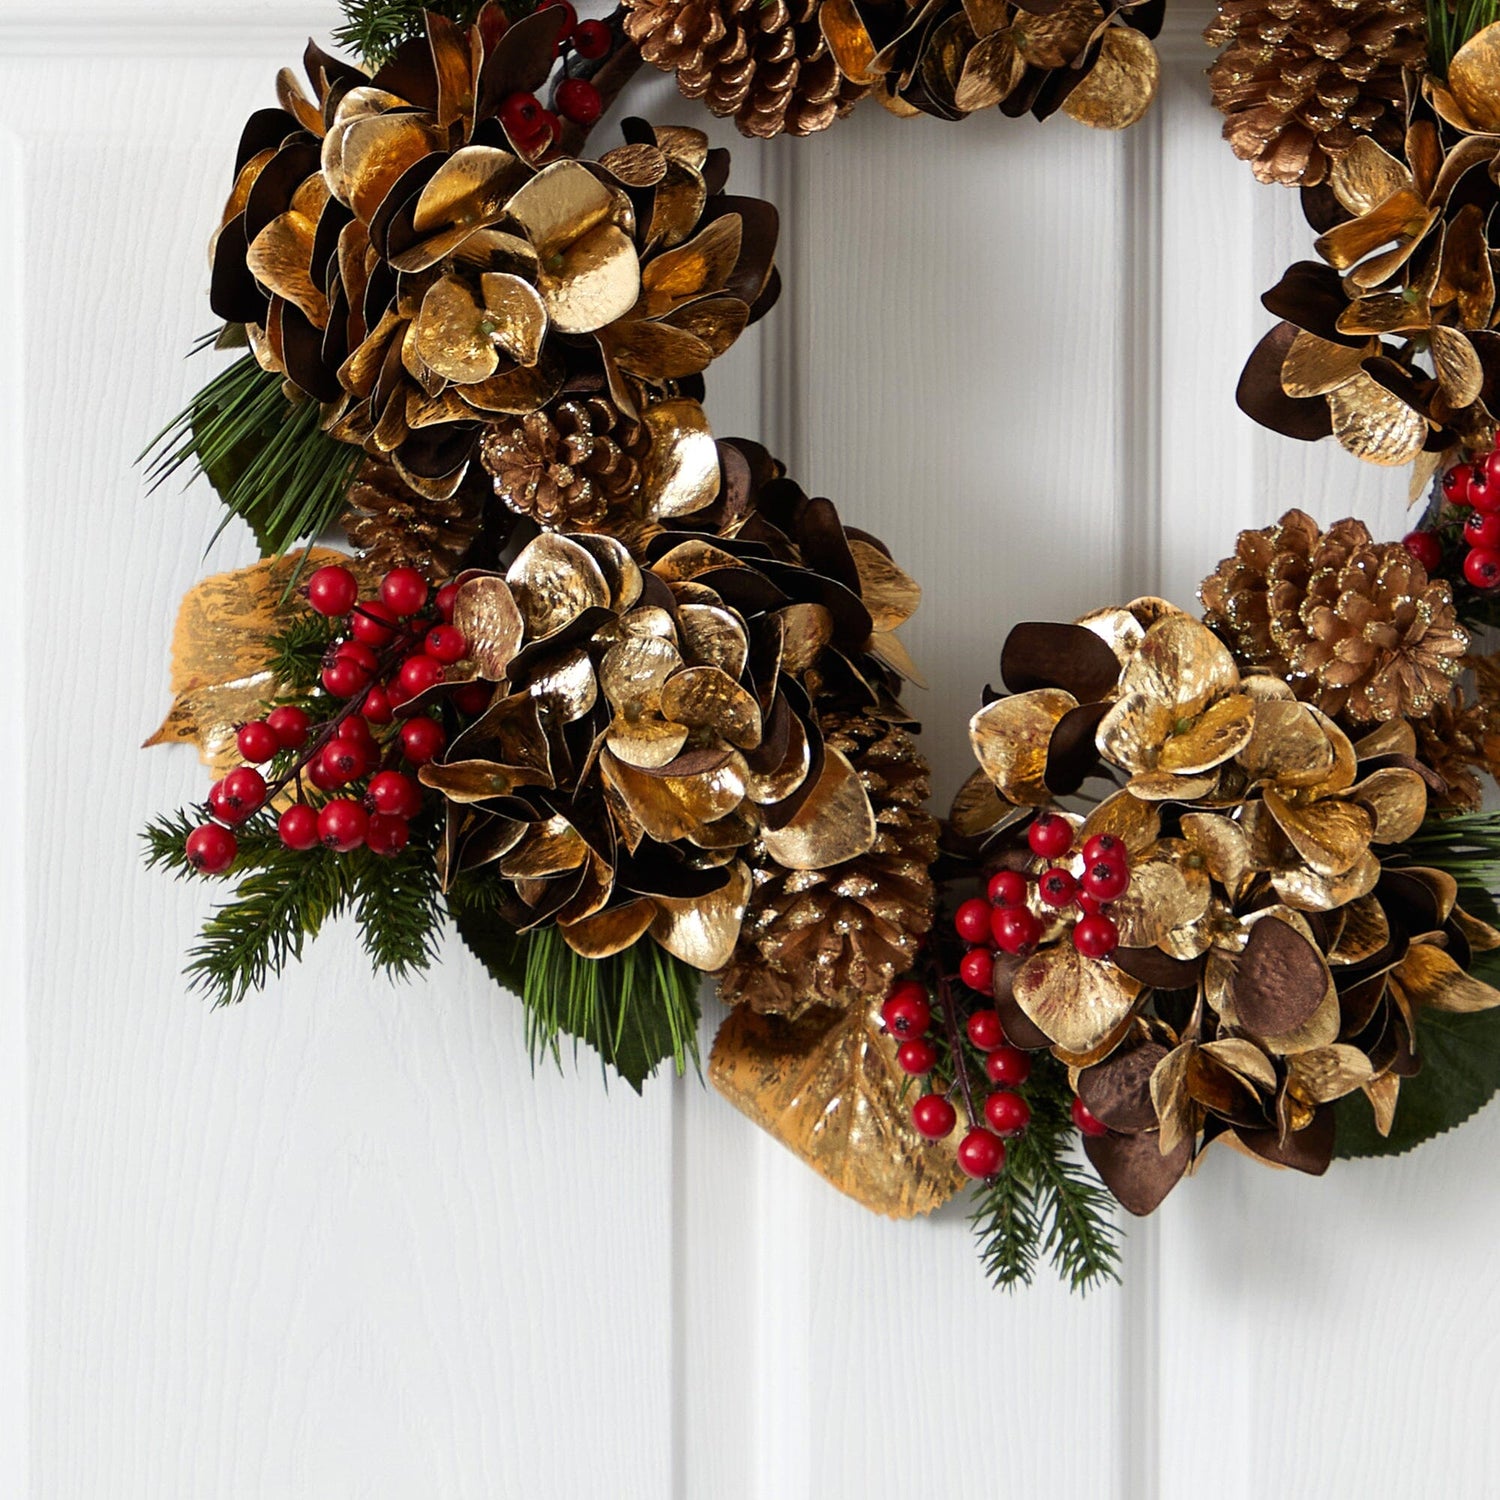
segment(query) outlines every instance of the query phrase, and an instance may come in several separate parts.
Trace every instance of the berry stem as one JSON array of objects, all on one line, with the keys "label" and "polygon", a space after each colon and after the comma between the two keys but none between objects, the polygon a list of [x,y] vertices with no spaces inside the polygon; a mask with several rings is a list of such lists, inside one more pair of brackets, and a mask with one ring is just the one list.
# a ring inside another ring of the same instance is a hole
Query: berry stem
[{"label": "berry stem", "polygon": [[980,1124],[980,1118],[976,1110],[972,1088],[964,1055],[964,1042],[958,1022],[956,1005],[952,993],[952,982],[948,976],[940,976],[937,981],[937,998],[950,1048],[955,1074],[964,1102],[970,1129]]}]

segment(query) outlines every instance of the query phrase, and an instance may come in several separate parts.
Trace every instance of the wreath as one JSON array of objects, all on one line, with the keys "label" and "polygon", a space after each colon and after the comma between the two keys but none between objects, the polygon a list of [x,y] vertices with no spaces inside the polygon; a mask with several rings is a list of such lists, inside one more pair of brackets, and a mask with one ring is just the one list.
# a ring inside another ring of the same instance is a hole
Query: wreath
[{"label": "wreath", "polygon": [[752,137],[824,130],[870,93],[892,112],[958,119],[980,108],[1121,128],[1151,103],[1163,0],[631,0],[607,19],[579,20],[570,5],[346,0],[345,60],[313,44],[244,127],[211,256],[212,349],[234,353],[152,446],[152,477],[201,473],[257,539],[263,561],[204,581],[185,598],[173,637],[172,710],[150,743],[193,741],[217,775],[204,802],[147,827],[148,860],[182,877],[230,881],[191,952],[187,974],[216,1003],[238,1002],[281,972],[329,919],[352,914],[374,969],[402,977],[432,964],[446,923],[523,1009],[534,1055],[585,1045],[637,1090],[660,1066],[696,1063],[703,975],[725,1003],[708,1077],[742,1111],[863,1205],[898,1218],[931,1211],[968,1184],[983,1261],[998,1285],[1029,1282],[1044,1257],[1077,1288],[1116,1272],[1114,1203],[1148,1214],[1215,1143],[1315,1174],[1335,1157],[1398,1153],[1463,1121],[1500,1087],[1500,818],[1482,810],[1481,778],[1500,769],[1500,660],[1472,650],[1500,600],[1496,202],[1500,200],[1500,27],[1487,0],[1220,0],[1209,75],[1228,141],[1264,181],[1298,186],[1319,259],[1295,264],[1263,300],[1279,321],[1248,358],[1238,396],[1251,417],[1298,440],[1332,435],[1361,460],[1412,465],[1423,520],[1401,543],[1295,512],[1240,538],[1201,585],[1202,617],[1154,597],[1012,628],[970,730],[977,767],[940,821],[901,687],[915,672],[898,634],[920,591],[883,544],[804,491],[760,443],[713,435],[701,405],[708,368],[777,301],[775,208],[728,190],[729,158],[698,129],[625,119],[622,140],[589,159],[584,139],[644,61]]}]

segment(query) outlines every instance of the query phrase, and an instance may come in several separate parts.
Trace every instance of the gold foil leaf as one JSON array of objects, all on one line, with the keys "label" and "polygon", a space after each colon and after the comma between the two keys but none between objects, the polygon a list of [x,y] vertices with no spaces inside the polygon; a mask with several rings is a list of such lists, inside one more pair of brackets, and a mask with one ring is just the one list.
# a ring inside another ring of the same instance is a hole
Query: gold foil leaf
[{"label": "gold foil leaf", "polygon": [[1265,805],[1297,851],[1316,873],[1329,877],[1340,875],[1351,869],[1362,854],[1367,853],[1374,825],[1372,815],[1363,807],[1347,801],[1327,799],[1304,805],[1291,800],[1269,786],[1263,793]]},{"label": "gold foil leaf", "polygon": [[1300,1053],[1290,1058],[1287,1063],[1289,1088],[1305,1103],[1315,1105],[1333,1102],[1363,1087],[1372,1077],[1373,1069],[1367,1056],[1356,1047],[1346,1044],[1335,1044]]},{"label": "gold foil leaf", "polygon": [[856,85],[873,81],[872,65],[875,61],[877,49],[853,0],[823,0],[817,11],[818,23],[840,73]]},{"label": "gold foil leaf", "polygon": [[1318,787],[1328,779],[1335,763],[1335,747],[1310,709],[1300,702],[1273,700],[1256,702],[1253,734],[1238,756],[1238,761],[1253,783],[1268,781],[1283,789]]},{"label": "gold foil leaf", "polygon": [[1052,801],[1044,778],[1053,730],[1067,713],[1078,706],[1076,698],[1060,689],[1044,688],[996,700],[975,714],[969,724],[970,741],[982,768],[1006,799],[1017,804],[1039,806]]},{"label": "gold foil leaf", "polygon": [[663,318],[685,303],[724,289],[739,259],[743,235],[743,224],[739,214],[729,213],[714,220],[688,243],[652,258],[641,271],[641,305],[638,314],[651,319]]},{"label": "gold foil leaf", "polygon": [[465,385],[483,381],[498,369],[499,354],[492,336],[488,315],[475,292],[454,276],[439,280],[428,289],[415,323],[416,348],[426,366],[444,379]]},{"label": "gold foil leaf", "polygon": [[1104,10],[1093,0],[1062,0],[1044,12],[1018,11],[1012,25],[1012,35],[1019,53],[1033,66],[1048,69],[1068,67],[1086,47],[1095,28],[1104,18]]},{"label": "gold foil leaf", "polygon": [[976,770],[965,781],[954,798],[948,819],[960,837],[980,838],[999,826],[1008,816],[1012,821],[1020,817],[1025,810],[1002,800],[986,774],[981,770]]},{"label": "gold foil leaf", "polygon": [[740,677],[748,658],[748,638],[743,624],[738,615],[724,607],[694,603],[680,605],[678,612],[678,625],[682,635],[686,655],[700,664],[717,666],[734,678]]},{"label": "gold foil leaf", "polygon": [[1487,132],[1500,131],[1500,22],[1485,27],[1467,40],[1454,56],[1448,67],[1447,78],[1448,87],[1461,106],[1472,128]]},{"label": "gold foil leaf", "polygon": [[911,1123],[906,1077],[897,1067],[893,1042],[882,1034],[877,1005],[856,1003],[843,1012],[821,1008],[794,1022],[755,1013],[748,1004],[735,1007],[719,1029],[709,1060],[709,1078],[728,1100],[832,1184],[868,1209],[899,1219],[933,1211],[965,1185],[949,1145],[922,1140]]},{"label": "gold foil leaf", "polygon": [[1135,123],[1145,114],[1159,90],[1161,71],[1159,58],[1150,40],[1139,31],[1121,26],[1111,26],[1102,36],[1099,55],[1081,83],[1068,94],[1061,107],[1070,117],[1096,129],[1121,130]]},{"label": "gold foil leaf", "polygon": [[661,710],[667,718],[691,728],[706,729],[744,750],[752,749],[760,743],[762,728],[760,709],[753,696],[735,680],[716,667],[702,666],[681,670],[668,679],[661,692]]},{"label": "gold foil leaf", "polygon": [[509,273],[487,272],[480,277],[484,308],[480,329],[517,364],[528,367],[535,366],[540,358],[548,322],[546,305],[534,287],[521,277]]},{"label": "gold foil leaf", "polygon": [[1125,789],[1108,796],[1091,810],[1080,832],[1080,842],[1084,842],[1099,834],[1111,834],[1123,840],[1132,859],[1138,859],[1159,837],[1161,826],[1161,811],[1155,803],[1141,800]]},{"label": "gold foil leaf", "polygon": [[1413,187],[1411,172],[1404,165],[1367,135],[1358,135],[1348,149],[1335,156],[1329,180],[1331,188],[1341,205],[1353,215],[1360,216],[1378,207],[1399,192]]},{"label": "gold foil leaf", "polygon": [[571,623],[588,609],[608,607],[611,594],[600,567],[590,553],[575,542],[555,533],[543,533],[532,540],[512,563],[506,578],[525,624],[528,640],[544,639]]},{"label": "gold foil leaf", "polygon": [[708,894],[685,898],[655,896],[657,914],[651,926],[652,937],[666,952],[707,973],[722,968],[733,955],[751,890],[749,867],[737,860],[729,868],[730,877],[725,886]]},{"label": "gold foil leaf", "polygon": [[1500,991],[1466,973],[1447,951],[1431,943],[1419,943],[1413,945],[1393,972],[1393,979],[1413,1009],[1423,1006],[1446,1012],[1470,1013],[1488,1010],[1500,1004]]},{"label": "gold foil leaf", "polygon": [[614,223],[601,223],[580,236],[563,251],[544,256],[537,284],[554,327],[561,332],[577,334],[597,331],[623,317],[634,305],[640,290],[640,266],[632,240]]},{"label": "gold foil leaf", "polygon": [[761,837],[770,857],[785,868],[796,870],[822,870],[867,853],[875,842],[877,829],[874,812],[861,780],[842,751],[826,746],[822,774],[793,818],[779,829],[764,828]]},{"label": "gold foil leaf", "polygon": [[648,406],[642,420],[650,435],[650,445],[643,467],[643,489],[648,514],[655,517],[674,517],[693,513],[711,504],[719,496],[720,470],[717,447],[701,404],[690,399],[670,399]]},{"label": "gold foil leaf", "polygon": [[1087,1054],[1112,1032],[1132,1013],[1140,984],[1108,962],[1084,957],[1069,943],[1059,943],[1029,957],[1017,972],[1012,985],[1013,998],[1028,1018],[1054,1043],[1069,1053]]},{"label": "gold foil leaf", "polygon": [[1194,812],[1182,814],[1181,831],[1191,847],[1200,855],[1211,878],[1224,887],[1232,899],[1236,897],[1243,881],[1254,868],[1244,831],[1231,818],[1209,813]]},{"label": "gold foil leaf", "polygon": [[502,577],[489,575],[469,578],[460,585],[454,599],[452,623],[463,635],[469,659],[473,661],[481,677],[493,682],[504,681],[510,663],[519,649],[524,633],[524,624],[510,587]]},{"label": "gold foil leaf", "polygon": [[1431,328],[1429,332],[1435,372],[1444,395],[1452,407],[1468,406],[1479,398],[1484,382],[1484,370],[1474,346],[1468,336],[1459,330],[1439,325]]},{"label": "gold foil leaf", "polygon": [[862,601],[871,615],[873,630],[881,632],[895,630],[915,613],[921,601],[921,587],[876,546],[859,538],[850,538],[849,546],[859,578]]},{"label": "gold foil leaf", "polygon": [[1123,896],[1112,906],[1118,928],[1122,947],[1153,947],[1161,943],[1169,932],[1197,921],[1208,909],[1212,889],[1206,870],[1191,863],[1177,861],[1163,849],[1163,856],[1148,856],[1132,867],[1130,884]]},{"label": "gold foil leaf", "polygon": [[614,955],[632,946],[651,926],[656,913],[654,901],[644,898],[638,898],[565,924],[559,922],[559,930],[570,947],[584,958],[600,959]]},{"label": "gold foil leaf", "polygon": [[1371,351],[1368,345],[1351,346],[1330,341],[1306,331],[1299,331],[1293,340],[1281,367],[1281,385],[1286,395],[1297,398],[1325,395],[1345,384],[1361,372],[1363,363]]},{"label": "gold foil leaf", "polygon": [[600,664],[599,676],[610,703],[627,721],[633,722],[642,716],[661,712],[662,688],[669,677],[681,668],[682,660],[676,648],[670,641],[654,635],[638,635],[631,633],[612,644]]},{"label": "gold foil leaf", "polygon": [[1373,773],[1351,789],[1350,795],[1372,813],[1375,819],[1371,842],[1383,844],[1401,843],[1412,837],[1421,826],[1426,816],[1427,800],[1427,784],[1417,772],[1401,767],[1388,767]]},{"label": "gold foil leaf", "polygon": [[1346,450],[1367,461],[1386,466],[1399,466],[1410,462],[1422,448],[1428,436],[1428,423],[1421,414],[1368,375],[1362,373],[1327,396],[1335,435]]},{"label": "gold foil leaf", "polygon": [[643,830],[660,843],[669,843],[685,838],[703,826],[733,812],[745,798],[747,773],[743,758],[731,750],[720,754],[687,752],[657,771],[631,767],[605,748],[600,757],[600,769],[607,783],[614,788]]}]

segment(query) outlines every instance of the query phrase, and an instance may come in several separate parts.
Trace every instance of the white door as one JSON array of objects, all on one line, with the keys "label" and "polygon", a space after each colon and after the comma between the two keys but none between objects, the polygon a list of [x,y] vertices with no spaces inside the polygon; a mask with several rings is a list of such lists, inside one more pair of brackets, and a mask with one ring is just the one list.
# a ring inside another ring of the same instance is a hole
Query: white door
[{"label": "white door", "polygon": [[[192,754],[134,751],[165,705],[168,631],[219,515],[207,490],[148,496],[133,457],[199,377],[180,355],[208,323],[204,247],[240,121],[335,10],[300,0],[99,0],[82,11],[43,0],[0,3],[0,601],[5,783],[0,1030],[0,1493],[36,1500],[628,1500],[885,1500],[889,1497],[1483,1497],[1500,1493],[1497,1110],[1399,1163],[1339,1165],[1319,1183],[1219,1155],[1150,1222],[1129,1226],[1122,1287],[1077,1300],[1051,1282],[1009,1297],[984,1285],[959,1207],[917,1225],[879,1222],[830,1190],[693,1079],[605,1092],[593,1067],[530,1073],[518,1010],[454,944],[430,981],[401,988],[371,981],[350,933],[328,936],[287,980],[233,1011],[209,1012],[179,978],[203,895],[142,871],[135,833],[149,814],[202,794]],[[933,687],[918,700],[944,800],[966,769],[965,721],[1010,625],[1161,589],[1184,602],[1242,525],[1266,523],[1292,504],[1402,532],[1403,479],[1256,430],[1231,401],[1239,364],[1267,321],[1256,298],[1309,242],[1292,195],[1257,186],[1220,140],[1204,86],[1203,0],[1172,0],[1163,95],[1148,122],[1117,138],[1056,121],[896,122],[872,106],[820,139],[736,144],[734,183],[782,207],[784,304],[715,371],[715,427],[763,439],[807,486],[883,537],[928,590],[910,642]],[[704,116],[658,80],[653,112],[700,125]],[[225,567],[252,556],[235,534],[210,559]]]}]

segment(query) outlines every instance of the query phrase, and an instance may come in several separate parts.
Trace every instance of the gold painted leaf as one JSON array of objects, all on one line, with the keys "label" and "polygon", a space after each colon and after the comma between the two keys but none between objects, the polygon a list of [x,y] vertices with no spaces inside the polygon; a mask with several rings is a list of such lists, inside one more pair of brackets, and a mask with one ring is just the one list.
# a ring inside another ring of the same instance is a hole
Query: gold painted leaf
[{"label": "gold painted leaf", "polygon": [[1425,781],[1417,772],[1402,767],[1389,767],[1373,773],[1350,790],[1350,795],[1373,814],[1374,820],[1372,842],[1384,844],[1400,843],[1412,837],[1423,824],[1427,807],[1427,789]]},{"label": "gold painted leaf", "polygon": [[543,533],[532,540],[516,558],[505,577],[521,614],[529,641],[552,635],[582,615],[586,609],[608,607],[611,594],[601,569],[591,554],[574,541],[555,533]]},{"label": "gold painted leaf", "polygon": [[661,692],[661,710],[666,718],[689,727],[705,729],[743,750],[751,750],[760,743],[762,728],[761,713],[756,700],[743,686],[717,667],[697,665],[678,672],[666,681]]},{"label": "gold painted leaf", "polygon": [[1283,361],[1281,372],[1281,385],[1287,395],[1296,398],[1324,395],[1340,387],[1362,372],[1363,361],[1372,352],[1368,345],[1352,346],[1332,342],[1306,331],[1298,331]]},{"label": "gold painted leaf", "polygon": [[1368,849],[1374,825],[1373,817],[1365,808],[1354,803],[1335,799],[1326,799],[1302,805],[1293,802],[1273,788],[1265,788],[1263,795],[1265,805],[1282,831],[1313,871],[1326,877],[1339,876],[1350,870]]},{"label": "gold painted leaf", "polygon": [[607,784],[614,789],[638,824],[656,841],[666,843],[689,837],[704,826],[734,812],[745,799],[747,772],[743,757],[732,751],[696,756],[690,750],[659,770],[635,768],[618,759],[606,748],[600,753],[600,770]]},{"label": "gold painted leaf", "polygon": [[1069,943],[1060,943],[1030,956],[1017,972],[1013,981],[1013,997],[1027,1017],[1056,1045],[1073,1054],[1089,1053],[1131,1014],[1141,986],[1108,962],[1084,957]]},{"label": "gold painted leaf", "polygon": [[1372,1079],[1373,1069],[1367,1056],[1356,1047],[1346,1044],[1335,1044],[1300,1053],[1291,1057],[1287,1063],[1289,1088],[1303,1102],[1314,1106],[1335,1101],[1361,1088]]},{"label": "gold painted leaf", "polygon": [[849,539],[849,547],[860,582],[861,598],[872,618],[872,628],[877,632],[893,631],[912,617],[921,603],[921,586],[879,548],[857,537]]},{"label": "gold painted leaf", "polygon": [[952,1197],[966,1182],[955,1161],[952,1144],[925,1142],[912,1126],[905,1077],[896,1065],[894,1043],[882,1034],[877,1006],[860,1004],[841,1012],[818,1009],[796,1022],[758,1014],[747,1005],[736,1006],[719,1029],[709,1060],[709,1078],[728,1100],[832,1184],[870,1210],[898,1219],[928,1213]]},{"label": "gold painted leaf", "polygon": [[1485,27],[1465,42],[1452,59],[1447,72],[1448,87],[1461,106],[1472,128],[1487,132],[1500,131],[1500,22]]},{"label": "gold painted leaf", "polygon": [[1435,326],[1429,331],[1435,372],[1444,395],[1453,407],[1467,406],[1479,398],[1484,382],[1484,370],[1474,346],[1464,332],[1444,326]]},{"label": "gold painted leaf", "polygon": [[1064,716],[1078,705],[1074,696],[1060,689],[1044,688],[996,700],[972,716],[969,729],[971,743],[982,769],[1007,800],[1020,805],[1043,806],[1052,800],[1044,779],[1052,733]]},{"label": "gold painted leaf", "polygon": [[720,488],[720,469],[717,447],[702,407],[697,401],[686,399],[663,400],[647,408],[642,420],[650,435],[650,447],[643,466],[643,491],[648,514],[654,517],[675,517],[699,511],[717,499]]},{"label": "gold painted leaf", "polygon": [[1368,375],[1362,373],[1327,396],[1335,434],[1347,451],[1367,461],[1386,466],[1399,466],[1410,462],[1421,450],[1429,434],[1426,418]]},{"label": "gold painted leaf", "polygon": [[1095,129],[1116,130],[1127,128],[1143,117],[1158,93],[1161,73],[1160,61],[1151,41],[1138,30],[1114,25],[1104,32],[1098,57],[1082,82],[1064,100],[1063,109],[1070,117]]},{"label": "gold painted leaf", "polygon": [[860,778],[842,752],[827,746],[822,772],[816,785],[791,820],[779,829],[764,828],[761,839],[772,858],[785,868],[796,870],[824,869],[867,853],[874,844],[877,832],[874,812]]},{"label": "gold painted leaf", "polygon": [[460,585],[454,599],[452,623],[462,634],[467,645],[469,659],[473,661],[480,676],[489,681],[498,682],[505,679],[511,661],[519,649],[524,633],[522,616],[507,582],[499,576],[487,575],[468,579]]},{"label": "gold painted leaf", "polygon": [[474,291],[456,277],[448,276],[436,282],[427,291],[414,325],[416,349],[425,365],[443,379],[459,384],[477,384],[496,372],[500,355],[491,334],[489,315]]},{"label": "gold painted leaf", "polygon": [[1367,135],[1359,135],[1348,149],[1335,158],[1329,179],[1330,185],[1340,204],[1354,216],[1363,215],[1378,207],[1397,193],[1414,187],[1409,169]]},{"label": "gold painted leaf", "polygon": [[731,959],[738,939],[751,888],[749,867],[737,859],[730,867],[730,880],[717,891],[689,898],[653,897],[658,912],[651,926],[652,937],[666,952],[707,973],[721,969]]},{"label": "gold painted leaf", "polygon": [[1414,1010],[1424,1005],[1443,1012],[1470,1013],[1488,1010],[1500,1004],[1500,991],[1466,973],[1447,951],[1431,943],[1415,943],[1392,972],[1392,978]]}]

